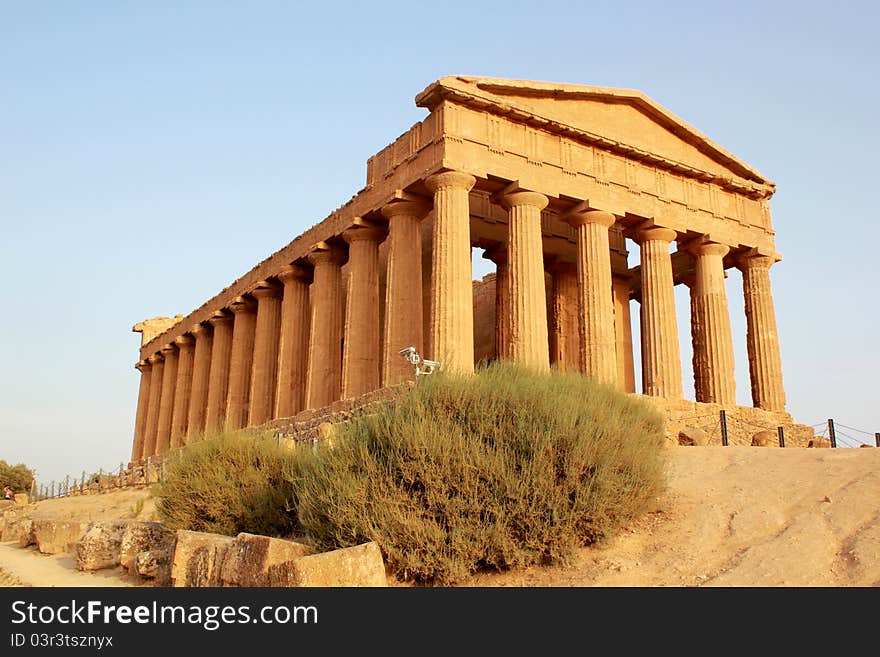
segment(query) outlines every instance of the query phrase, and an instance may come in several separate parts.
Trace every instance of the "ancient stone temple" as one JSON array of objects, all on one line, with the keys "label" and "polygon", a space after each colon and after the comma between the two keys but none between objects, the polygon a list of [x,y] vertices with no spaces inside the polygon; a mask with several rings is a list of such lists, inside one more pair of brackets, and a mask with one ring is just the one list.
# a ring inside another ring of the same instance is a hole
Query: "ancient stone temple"
[{"label": "ancient stone temple", "polygon": [[[536,370],[575,369],[628,392],[636,392],[630,311],[637,302],[641,329],[639,392],[667,409],[695,407],[684,401],[678,330],[673,288],[680,283],[690,288],[695,403],[736,410],[733,348],[725,276],[733,268],[741,271],[742,295],[732,308],[745,310],[752,406],[767,426],[793,422],[787,413],[769,271],[778,260],[768,202],[776,186],[759,172],[638,91],[596,87],[472,77],[446,77],[431,84],[415,98],[428,115],[367,162],[366,185],[351,200],[184,317],[167,325],[145,324],[138,368],[141,378],[132,461],[158,455],[200,433],[262,424],[395,384],[414,375],[411,367],[397,352],[409,345],[450,371],[471,372],[480,359],[509,358]],[[497,268],[485,282],[472,283],[472,249],[477,247]],[[628,263],[629,240],[639,244],[640,263]]]}]

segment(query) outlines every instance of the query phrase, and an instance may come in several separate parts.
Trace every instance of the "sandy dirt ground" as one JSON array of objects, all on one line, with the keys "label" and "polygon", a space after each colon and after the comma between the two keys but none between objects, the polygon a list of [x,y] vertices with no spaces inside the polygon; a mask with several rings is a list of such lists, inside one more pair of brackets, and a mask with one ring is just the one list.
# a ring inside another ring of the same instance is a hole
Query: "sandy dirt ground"
[{"label": "sandy dirt ground", "polygon": [[575,563],[568,567],[532,568],[521,571],[476,576],[469,584],[484,586],[880,586],[880,449],[789,449],[738,447],[670,447],[669,488],[654,510],[605,545],[582,549]]},{"label": "sandy dirt ground", "polygon": [[[572,565],[476,575],[465,586],[518,586],[880,586],[880,449],[788,449],[737,447],[672,447],[669,451],[669,487],[654,509],[607,543],[582,549]],[[129,586],[138,584],[117,569],[90,574],[76,572],[71,556],[50,557],[0,543],[0,585],[75,586]],[[145,490],[39,502],[36,515],[92,520],[100,518],[133,517],[152,519],[155,509]]]}]

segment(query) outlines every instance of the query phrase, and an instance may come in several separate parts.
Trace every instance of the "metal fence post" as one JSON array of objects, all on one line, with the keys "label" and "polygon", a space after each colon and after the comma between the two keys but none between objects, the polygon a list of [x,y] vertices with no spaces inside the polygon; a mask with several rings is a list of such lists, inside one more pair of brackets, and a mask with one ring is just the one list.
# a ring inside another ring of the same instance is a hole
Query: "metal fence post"
[{"label": "metal fence post", "polygon": [[880,448],[880,432],[878,432],[874,434],[875,440],[875,446],[879,448]]},{"label": "metal fence post", "polygon": [[777,429],[778,434],[779,446],[781,447],[785,447],[784,428],[785,427],[779,426]]},{"label": "metal fence post", "polygon": [[727,424],[726,411],[722,409],[720,412],[720,417],[721,437],[723,446],[728,446],[729,443],[728,438],[728,431]]},{"label": "metal fence post", "polygon": [[831,444],[832,449],[837,447],[836,435],[834,425],[834,420],[829,418],[827,421],[828,425],[829,437]]}]

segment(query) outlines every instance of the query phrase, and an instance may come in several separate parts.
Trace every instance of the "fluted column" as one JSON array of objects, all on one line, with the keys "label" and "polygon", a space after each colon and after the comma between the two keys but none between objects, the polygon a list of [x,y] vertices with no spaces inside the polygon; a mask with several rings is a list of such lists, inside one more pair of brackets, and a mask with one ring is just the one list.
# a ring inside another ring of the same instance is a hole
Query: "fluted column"
[{"label": "fluted column", "polygon": [[420,354],[424,354],[421,221],[429,210],[428,205],[417,201],[396,201],[382,208],[382,213],[388,220],[388,244],[384,336],[382,374],[384,386],[394,385],[413,377],[413,366],[399,355],[400,350],[413,345]]},{"label": "fluted column", "polygon": [[162,456],[167,452],[170,446],[171,431],[176,388],[178,363],[178,349],[169,343],[161,351],[165,361],[156,440],[156,456]]},{"label": "fluted column", "polygon": [[147,414],[147,418],[145,424],[143,448],[140,457],[141,461],[156,454],[156,444],[162,387],[164,376],[164,357],[158,353],[146,359],[151,368],[150,390]]},{"label": "fluted column", "polygon": [[320,408],[340,399],[341,393],[342,342],[343,330],[343,290],[340,266],[345,258],[344,250],[329,246],[312,252],[308,257],[314,268],[312,315],[310,328],[307,394],[307,408]]},{"label": "fluted column", "polygon": [[274,418],[290,417],[304,408],[306,384],[306,370],[308,362],[308,349],[310,314],[309,305],[309,284],[311,280],[311,271],[297,265],[288,265],[277,276],[284,286],[281,308],[281,324],[279,344],[278,382]]},{"label": "fluted column", "polygon": [[226,415],[230,364],[234,318],[225,312],[217,311],[208,321],[213,328],[213,335],[208,393],[206,405],[206,435],[222,431],[224,427]]},{"label": "fluted column", "polygon": [[234,316],[229,372],[229,380],[227,396],[225,426],[227,430],[236,430],[248,426],[251,375],[253,362],[256,319],[256,304],[248,297],[238,296],[229,307]]},{"label": "fluted column", "polygon": [[676,238],[676,232],[668,228],[653,227],[642,230],[636,237],[641,247],[641,271],[642,299],[641,308],[642,364],[643,394],[669,398],[682,398],[681,366],[674,298],[674,286],[669,248],[670,242]]},{"label": "fluted column", "polygon": [[534,370],[549,371],[549,341],[547,321],[547,305],[542,247],[541,212],[548,204],[548,198],[542,194],[528,191],[516,191],[502,195],[499,200],[508,210],[508,279],[510,299],[509,328],[509,353],[512,360]]},{"label": "fluted column", "polygon": [[171,447],[179,447],[185,444],[187,429],[192,388],[195,341],[192,336],[184,334],[175,339],[174,343],[178,348],[177,380],[175,388],[175,394],[171,430]]},{"label": "fluted column", "polygon": [[212,329],[202,324],[198,324],[189,331],[195,339],[192,385],[186,435],[188,439],[205,433],[206,428],[207,403],[209,390],[213,335]]},{"label": "fluted column", "polygon": [[628,279],[613,277],[612,282],[612,289],[614,301],[615,332],[616,344],[617,382],[623,391],[635,393],[633,350],[630,305],[630,283]]},{"label": "fluted column", "polygon": [[384,238],[384,231],[373,227],[358,227],[344,231],[343,236],[349,245],[347,302],[344,329],[343,378],[342,398],[353,398],[379,388],[380,363],[379,358],[379,266],[378,249],[380,241]]},{"label": "fluted column", "polygon": [[723,258],[730,249],[726,245],[704,241],[692,245],[688,250],[695,256],[695,267],[694,284],[691,290],[692,298],[692,333],[694,337],[695,364],[698,360],[703,368],[701,375],[702,390],[698,390],[696,401],[724,404],[736,404],[733,346],[727,298],[725,288]]},{"label": "fluted column", "polygon": [[144,440],[149,404],[150,379],[152,367],[150,363],[145,360],[141,360],[135,366],[140,373],[140,380],[135,425],[135,430],[132,451],[131,461],[134,463],[140,461],[144,445]]},{"label": "fluted column", "polygon": [[577,231],[577,259],[579,302],[579,321],[581,362],[585,373],[601,383],[614,384],[618,383],[616,345],[610,252],[608,230],[615,221],[615,216],[607,212],[591,210],[577,210],[566,215],[566,219]]},{"label": "fluted column", "polygon": [[250,407],[248,424],[252,426],[260,425],[272,419],[274,410],[277,381],[278,354],[281,320],[281,289],[274,284],[264,283],[250,294],[257,299],[257,306],[250,393]]},{"label": "fluted column", "polygon": [[550,344],[551,348],[550,360],[560,371],[580,371],[580,353],[577,268],[574,263],[556,262],[550,269],[552,277],[552,320]]},{"label": "fluted column", "polygon": [[431,343],[428,347],[428,358],[440,361],[446,371],[466,373],[473,372],[474,364],[472,280],[469,192],[477,180],[472,175],[450,171],[429,176],[424,182],[434,196],[434,211],[431,290],[431,322],[430,331]]},{"label": "fluted column", "polygon": [[784,411],[786,398],[783,385],[781,361],[776,319],[770,284],[769,269],[775,262],[774,258],[762,255],[748,255],[738,260],[737,267],[742,271],[747,329],[746,339],[748,355],[753,406],[767,410]]},{"label": "fluted column", "polygon": [[502,243],[485,250],[483,257],[495,263],[496,267],[495,310],[495,351],[496,359],[502,359],[509,358],[509,309],[510,305],[509,290],[509,275],[507,245]]}]

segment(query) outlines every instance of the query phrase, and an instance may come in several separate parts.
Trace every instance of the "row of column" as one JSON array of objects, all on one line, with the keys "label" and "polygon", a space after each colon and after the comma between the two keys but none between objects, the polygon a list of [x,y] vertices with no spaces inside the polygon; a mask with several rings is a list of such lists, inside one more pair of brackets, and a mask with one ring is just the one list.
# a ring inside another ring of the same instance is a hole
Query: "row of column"
[{"label": "row of column", "polygon": [[[281,284],[265,281],[165,348],[137,365],[142,374],[132,459],[138,460],[184,443],[187,437],[224,428],[238,429],[363,394],[410,377],[413,372],[397,351],[411,345],[452,372],[471,372],[474,366],[469,192],[477,180],[469,174],[447,170],[424,180],[433,197],[434,212],[429,331],[422,330],[421,220],[432,207],[419,199],[395,199],[380,211],[388,221],[387,231],[363,221],[345,231],[349,278],[344,302],[341,266],[347,258],[344,246],[322,241],[307,257],[310,268],[291,263],[275,276]],[[545,195],[511,186],[495,199],[509,211],[507,246],[498,261],[498,340],[499,354],[541,372],[550,369],[550,352],[540,214],[549,202]],[[581,369],[599,382],[624,386],[628,362],[621,346],[627,339],[620,314],[615,322],[615,298],[628,296],[628,290],[613,281],[609,251],[609,229],[616,217],[581,204],[563,216],[577,233],[577,262],[566,283],[577,287],[577,352]],[[641,312],[643,393],[666,397],[681,397],[681,373],[669,246],[677,233],[663,227],[649,227],[636,234],[642,250],[642,297]],[[728,247],[706,242],[693,246],[697,266],[692,289],[695,356],[700,361],[699,401],[733,402],[733,363],[722,260]],[[755,257],[743,260],[750,367],[755,406],[780,409],[784,406],[775,319],[769,285],[769,258]],[[379,328],[379,244],[388,238],[383,346]],[[554,349],[571,349],[557,340]]]}]

